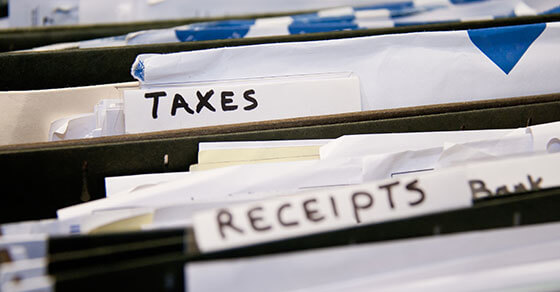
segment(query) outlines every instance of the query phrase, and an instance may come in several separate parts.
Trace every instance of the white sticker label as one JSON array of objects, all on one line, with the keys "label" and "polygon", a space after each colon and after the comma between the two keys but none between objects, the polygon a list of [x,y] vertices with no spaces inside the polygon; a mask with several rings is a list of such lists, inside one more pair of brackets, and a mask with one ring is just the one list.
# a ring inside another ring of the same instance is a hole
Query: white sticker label
[{"label": "white sticker label", "polygon": [[[451,169],[436,173],[347,187],[321,190],[263,201],[205,211],[194,215],[194,228],[198,245],[203,252],[209,252],[320,232],[334,230],[359,224],[368,224],[446,210],[470,206],[472,202],[464,171],[459,169]],[[453,192],[449,190],[453,185]]]},{"label": "white sticker label", "polygon": [[125,133],[135,133],[249,122],[331,114],[360,111],[361,107],[360,87],[358,77],[351,73],[337,73],[300,76],[292,76],[200,84],[200,86],[162,88],[154,88],[147,90],[130,90],[124,92]]}]

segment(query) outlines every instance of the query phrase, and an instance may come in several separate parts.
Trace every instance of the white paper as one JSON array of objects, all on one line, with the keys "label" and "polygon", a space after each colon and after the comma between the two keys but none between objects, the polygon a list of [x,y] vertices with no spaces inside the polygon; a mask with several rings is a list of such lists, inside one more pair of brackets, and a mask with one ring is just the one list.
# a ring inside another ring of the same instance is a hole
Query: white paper
[{"label": "white paper", "polygon": [[[472,198],[476,199],[493,196],[498,196],[527,191],[534,191],[540,189],[548,188],[560,185],[560,181],[556,176],[553,168],[555,159],[558,159],[556,155],[552,156],[540,155],[542,156],[521,157],[508,160],[506,159],[480,163],[469,163],[465,166],[466,174],[464,181],[469,188]],[[165,207],[158,209],[154,212],[153,226],[150,226],[151,229],[161,226],[169,227],[174,226],[184,226],[192,224],[192,216],[194,211],[215,208],[222,208],[229,204],[240,203],[232,198],[231,198],[226,201],[218,201],[210,203],[187,204],[187,205]],[[414,177],[420,173],[408,174],[407,178]],[[500,171],[495,170],[496,165],[500,167]],[[276,194],[266,195],[273,198]],[[396,176],[397,179],[406,176]],[[325,193],[331,189],[324,189]],[[258,200],[258,198],[253,198],[252,201]],[[266,197],[261,194],[259,197]]]},{"label": "white paper", "polygon": [[80,0],[51,0],[47,1],[41,0],[18,0],[16,1],[10,1],[9,10],[9,21],[11,27],[29,27],[78,24],[79,22],[79,4]]},{"label": "white paper", "polygon": [[45,233],[49,233],[55,229],[57,229],[53,226],[57,224],[56,219],[44,219],[46,220],[28,221],[8,223],[0,225],[0,233],[4,236],[27,234]]},{"label": "white paper", "polygon": [[[344,5],[366,5],[372,3],[377,3],[380,1],[372,0],[364,2],[364,0],[310,0],[306,1],[292,0],[277,1],[269,0],[253,1],[255,0],[238,0],[234,3],[222,0],[194,0],[188,1],[174,0],[158,1],[158,3],[148,3],[152,1],[138,0],[98,0],[94,1],[84,0],[80,0],[80,23],[87,23],[115,22],[138,21],[146,21],[160,19],[171,19],[195,17],[211,17],[229,15],[243,15],[261,13],[274,13],[311,10]],[[381,2],[398,2],[398,0],[385,0]],[[105,9],[107,7],[114,7],[110,10]]]},{"label": "white paper", "polygon": [[[288,193],[303,188],[354,184],[394,177],[402,174],[432,170],[437,164],[445,148],[441,146],[414,151],[408,151],[351,158],[331,159],[315,161],[303,161],[234,166],[190,174],[181,179],[135,190],[134,194],[114,196],[110,199],[103,199],[58,210],[59,219],[90,214],[92,211],[120,206],[129,207],[161,207],[166,205],[202,201],[219,200],[233,196],[248,195],[261,192],[275,191]],[[533,149],[533,137],[523,129],[518,129],[500,139],[477,141],[463,144],[470,149],[477,149],[495,158],[522,154],[527,155],[541,152],[540,149]],[[463,154],[448,159],[448,163],[456,164],[463,161]]]},{"label": "white paper", "polygon": [[96,128],[95,126],[96,122],[95,115],[92,113],[88,114],[83,114],[61,119],[54,121],[51,125],[49,132],[49,141],[54,141],[76,139],[81,139],[92,135],[92,133]]},{"label": "white paper", "polygon": [[0,18],[0,28],[8,28],[9,26],[9,18],[7,17],[2,17],[4,18]]},{"label": "white paper", "polygon": [[3,234],[10,238],[18,238],[18,236],[36,236],[34,235],[43,236],[47,235],[51,236],[81,234],[80,225],[81,223],[92,219],[81,217],[80,218],[69,220],[64,220],[64,221],[53,219],[20,222],[4,224],[0,226]]},{"label": "white paper", "polygon": [[[470,206],[472,202],[471,195],[464,181],[464,174],[455,169],[402,180],[391,180],[334,189],[327,189],[281,198],[226,207],[195,213],[193,221],[197,245],[203,252],[210,252],[303,235],[335,230],[360,224],[368,224],[409,217],[417,215]],[[453,193],[449,192],[449,185],[454,185]]]},{"label": "white paper", "polygon": [[93,109],[93,113],[77,115],[57,120],[51,123],[49,134],[49,141],[90,138],[103,136],[124,135],[124,124],[123,103],[121,99],[102,99]]},{"label": "white paper", "polygon": [[531,245],[517,248],[507,249],[490,254],[474,255],[469,258],[463,258],[443,263],[428,263],[423,267],[400,271],[384,277],[375,275],[358,279],[336,283],[327,287],[319,286],[304,291],[370,291],[371,287],[384,291],[412,291],[428,289],[434,291],[557,291],[560,286],[557,276],[560,271],[560,261],[558,251],[560,241],[553,241],[540,244],[538,243]]},{"label": "white paper", "polygon": [[528,48],[513,68],[507,74],[481,51],[470,39],[467,31],[425,32],[318,41],[280,43],[221,48],[162,55],[138,56],[133,69],[143,62],[143,79],[145,84],[176,82],[198,82],[239,78],[256,78],[260,76],[269,76],[347,71],[354,72],[361,79],[362,104],[363,110],[372,110],[502,98],[560,92],[560,86],[556,81],[559,77],[560,56],[556,54],[560,41],[560,23],[547,23],[545,29]]},{"label": "white paper", "polygon": [[42,276],[40,277],[35,277],[24,279],[21,281],[9,282],[2,286],[2,291],[11,292],[54,292],[54,285],[55,281],[53,277],[49,276]]},{"label": "white paper", "polygon": [[[457,165],[476,160],[503,158],[510,156],[527,155],[546,153],[547,149],[536,144],[530,130],[520,128],[509,132],[501,137],[497,135],[497,139],[482,140],[465,143],[445,143],[440,146],[430,147],[419,150],[408,150],[396,152],[365,156],[364,180],[382,179],[415,172],[428,171],[435,169]],[[560,123],[546,124],[533,126],[529,129],[535,129],[540,133],[539,140],[548,141],[556,139],[560,133]],[[428,137],[424,137],[426,144],[431,144]],[[539,129],[548,129],[540,132]],[[401,147],[395,146],[396,150]]]},{"label": "white paper", "polygon": [[234,149],[253,149],[264,148],[287,147],[316,146],[321,146],[326,144],[333,139],[311,139],[307,140],[281,140],[259,141],[243,141],[221,142],[199,142],[199,151],[223,150]]},{"label": "white paper", "polygon": [[305,160],[315,160],[319,159],[319,150],[320,146],[326,144],[325,140],[280,140],[265,142],[258,141],[252,142],[219,142],[208,145],[199,144],[198,163],[190,166],[190,171],[195,171],[241,164],[246,164],[278,162]]},{"label": "white paper", "polygon": [[508,129],[501,129],[497,130],[480,130],[458,131],[424,132],[376,134],[346,135],[336,139],[321,147],[320,152],[321,159],[341,157],[353,157],[391,152],[395,152],[409,150],[418,150],[437,146],[441,146],[446,142],[463,143],[480,140],[491,139],[495,139],[504,136],[513,130]]},{"label": "white paper", "polygon": [[43,46],[30,49],[31,50],[21,50],[17,52],[43,51],[58,50],[75,49],[80,47],[80,42],[68,42],[66,43],[60,43]]},{"label": "white paper", "polygon": [[[30,259],[27,253],[27,251],[24,246],[14,245],[11,246],[10,246],[5,250],[7,250],[10,257],[11,261],[17,262],[18,261]],[[1,264],[0,266],[0,271],[1,269]]]},{"label": "white paper", "polygon": [[11,281],[17,281],[30,278],[42,276],[47,273],[47,262],[46,258],[42,257],[41,258],[29,259],[4,263],[0,265],[0,287],[5,284]]},{"label": "white paper", "polygon": [[138,82],[129,82],[131,83],[111,84],[94,86],[58,89],[25,91],[9,91],[0,93],[0,101],[3,105],[3,113],[0,117],[0,125],[3,129],[0,133],[0,145],[41,142],[45,142],[49,141],[49,127],[51,122],[76,115],[92,113],[95,105],[103,99],[112,98],[120,98],[120,91],[124,88],[137,86]]},{"label": "white paper", "polygon": [[546,151],[550,153],[558,152],[560,149],[560,139],[559,141],[560,133],[560,123],[556,122],[557,123],[551,123],[534,126],[529,127],[527,130],[532,135],[533,139],[533,148],[542,151]]},{"label": "white paper", "polygon": [[305,76],[286,76],[238,81],[220,82],[209,84],[193,84],[183,87],[156,88],[137,90],[128,90],[124,92],[125,133],[141,133],[145,132],[260,121],[361,111],[359,79],[351,73],[341,73],[339,74],[324,74]]},{"label": "white paper", "polygon": [[175,172],[171,173],[145,174],[139,175],[135,175],[112,177],[106,177],[105,180],[106,196],[107,198],[119,195],[130,194],[139,189],[143,187],[148,187],[162,183],[182,178],[190,174],[187,172]]},{"label": "white paper", "polygon": [[543,189],[560,186],[560,177],[556,172],[555,164],[560,162],[560,154],[543,155],[533,156],[478,163],[467,166],[467,175],[473,198],[478,198],[530,191],[537,191]]},{"label": "white paper", "polygon": [[[325,189],[295,196],[255,202],[196,213],[193,218],[198,247],[203,251],[208,252],[325,231],[338,229],[360,223],[372,223],[419,214],[467,206],[473,199],[533,191],[560,186],[560,176],[556,175],[555,165],[560,162],[560,153],[536,156],[515,158],[489,162],[469,164],[463,167],[450,168],[423,175],[407,176],[393,180],[336,189]],[[433,195],[433,202],[428,201]],[[366,215],[362,217],[362,210]]]},{"label": "white paper", "polygon": [[80,223],[80,233],[86,234],[96,229],[109,224],[126,219],[136,217],[142,215],[152,214],[153,210],[148,208],[122,208],[124,209],[105,210],[93,213],[93,214],[82,219]]},{"label": "white paper", "polygon": [[[366,5],[363,0],[328,0],[299,1],[295,0],[275,1],[268,1],[238,0],[234,4],[221,0],[194,0],[186,2],[179,0],[154,1],[138,0],[98,0],[94,1],[86,0],[18,0],[11,2],[9,8],[10,26],[17,27],[63,25],[80,24],[109,23],[139,21],[148,21],[185,18],[265,13],[272,13],[318,9],[343,5]],[[384,0],[383,2],[394,2],[397,0]]]},{"label": "white paper", "polygon": [[525,9],[523,9],[518,5],[524,3],[521,1],[474,1],[465,5],[449,5],[444,1],[440,1],[440,3],[447,4],[444,9],[435,9],[421,13],[405,17],[405,22],[429,22],[448,21],[454,19],[459,19],[464,21],[469,20],[477,20],[492,19],[496,16],[506,16],[511,13],[512,9],[516,12],[515,16],[530,15],[534,15],[535,13],[530,13]]},{"label": "white paper", "polygon": [[46,235],[42,234],[20,234],[22,235],[4,236],[0,237],[0,248],[7,248],[11,246],[21,246],[25,248],[28,258],[32,259],[36,258],[45,257],[47,250],[47,239]]},{"label": "white paper", "polygon": [[115,196],[61,209],[57,211],[59,219],[64,219],[87,215],[96,210],[118,207],[160,207],[175,204],[183,204],[195,202],[207,202],[226,199],[235,196],[258,198],[259,192],[283,192],[287,193],[307,188],[355,184],[361,182],[362,166],[361,159],[342,159],[329,161],[303,161],[234,166],[201,172],[191,173],[183,178],[151,187],[138,189],[133,194]]},{"label": "white paper", "polygon": [[[496,158],[496,154],[487,153],[482,143],[466,144],[454,144],[450,142],[465,142],[516,135],[527,136],[519,140],[522,144],[508,144],[512,140],[496,141],[488,143],[496,151],[505,150],[506,145],[510,149],[497,156],[505,156],[525,150],[533,152],[543,151],[547,148],[539,144],[548,144],[558,131],[559,122],[534,126],[528,128],[533,137],[533,149],[529,149],[530,137],[524,133],[525,129],[511,130],[495,130],[401,133],[354,135],[344,136],[335,140],[309,140],[226,142],[199,143],[199,152],[216,150],[249,148],[317,145],[328,142],[329,143],[321,147],[322,159],[363,156],[369,154],[378,154],[401,150],[423,150],[423,151],[386,154],[382,156],[372,156],[369,163],[376,161],[381,161],[368,168],[375,172],[375,177],[381,179],[417,171],[427,171],[477,159],[488,158]],[[136,187],[149,186],[176,179],[188,175],[187,171],[176,173],[149,174],[106,178],[106,189],[107,197],[124,194],[129,194]],[[395,157],[399,158],[405,165],[394,171],[398,161]],[[380,164],[392,167],[386,172],[376,166]],[[536,132],[543,139],[543,143],[537,143]],[[422,149],[427,147],[438,147],[433,149]],[[419,157],[428,156],[421,161]]]},{"label": "white paper", "polygon": [[[554,138],[560,134],[560,122],[553,122],[544,124],[531,126],[527,128],[511,129],[480,130],[458,131],[422,132],[378,134],[347,135],[336,139],[321,147],[320,151],[321,159],[348,157],[353,157],[391,152],[396,152],[408,150],[418,150],[440,146],[457,144],[478,141],[504,138],[513,135],[523,135],[525,131],[532,136],[533,143],[532,148],[536,151],[547,151],[550,142],[551,151],[548,152],[554,152]],[[506,143],[499,146],[502,147],[509,147]]]},{"label": "white paper", "polygon": [[[559,242],[560,223],[554,223],[496,230],[471,232],[449,235],[331,248],[269,256],[191,263],[185,266],[188,291],[291,291],[300,289],[308,291],[313,287],[320,287],[325,291],[339,283],[347,283],[369,277],[403,282],[407,279],[401,274],[409,270],[417,272],[434,265],[446,263],[461,259],[468,259],[475,256],[490,255],[516,248],[549,242]],[[351,287],[343,291],[359,291]],[[375,286],[369,285],[369,290]]]},{"label": "white paper", "polygon": [[[430,171],[443,166],[455,165],[467,162],[471,159],[471,156],[463,155],[461,151],[457,151],[453,156],[449,155],[445,152],[444,145],[437,147],[432,147],[420,150],[389,153],[365,156],[364,159],[364,179],[369,180],[381,179],[391,177],[417,172]],[[477,141],[461,144],[462,149],[476,149],[477,151],[486,153],[487,157],[497,158],[498,157],[507,157],[512,155],[529,154],[534,154],[532,147],[531,135],[522,134],[501,138],[503,139]],[[441,159],[446,159],[445,164],[437,164]],[[500,147],[507,144],[506,148]]]},{"label": "white paper", "polygon": [[228,206],[233,203],[248,202],[252,200],[240,199],[233,199],[206,203],[198,203],[169,206],[157,209],[154,212],[152,224],[143,226],[143,229],[156,229],[176,227],[184,227],[192,225],[192,215],[197,211]]}]

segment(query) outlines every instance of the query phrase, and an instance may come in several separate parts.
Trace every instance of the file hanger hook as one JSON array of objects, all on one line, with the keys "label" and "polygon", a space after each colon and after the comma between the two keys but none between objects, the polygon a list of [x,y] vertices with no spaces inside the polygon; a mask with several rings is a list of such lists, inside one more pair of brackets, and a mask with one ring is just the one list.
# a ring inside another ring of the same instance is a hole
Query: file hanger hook
[{"label": "file hanger hook", "polygon": [[166,168],[168,168],[169,164],[169,158],[168,154],[166,154],[163,156],[164,166]]},{"label": "file hanger hook", "polygon": [[515,213],[514,211],[513,218],[513,226],[517,226],[521,225],[521,213],[517,211]]},{"label": "file hanger hook", "polygon": [[88,184],[87,179],[88,165],[87,161],[83,161],[82,168],[82,191],[80,199],[84,202],[88,201],[92,198],[91,197],[88,190]]}]

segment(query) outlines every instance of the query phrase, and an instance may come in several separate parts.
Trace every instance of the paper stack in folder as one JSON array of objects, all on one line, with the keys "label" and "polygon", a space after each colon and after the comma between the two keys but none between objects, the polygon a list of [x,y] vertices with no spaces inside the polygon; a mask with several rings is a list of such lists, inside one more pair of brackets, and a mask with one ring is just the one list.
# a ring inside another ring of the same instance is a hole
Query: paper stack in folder
[{"label": "paper stack in folder", "polygon": [[[508,17],[538,15],[547,15],[555,12],[557,8],[557,3],[544,1],[529,1],[509,0],[485,1],[391,1],[369,5],[365,2],[358,3],[353,6],[349,6],[329,8],[312,13],[297,13],[284,16],[200,22],[169,28],[137,31],[122,35],[97,39],[39,47],[34,49],[39,51],[66,48],[87,48],[162,43],[185,42],[270,36],[294,35],[310,33],[358,30],[395,27],[412,26],[420,24],[432,24],[456,21],[471,21],[503,18]],[[340,1],[336,3],[340,6],[356,1]]]},{"label": "paper stack in folder", "polygon": [[[0,67],[26,79],[28,91],[0,80],[3,114],[0,123],[0,165],[6,170],[0,181],[5,188],[0,200],[0,291],[373,291],[560,291],[560,237],[560,174],[560,84],[560,25],[557,13],[560,3],[545,0],[369,2],[339,1],[273,4],[279,15],[250,15],[228,19],[197,18],[186,23],[170,22],[167,29],[155,23],[130,24],[129,30],[91,40],[61,38],[83,48],[64,51],[0,53]],[[103,20],[102,5],[75,1],[44,2],[25,1],[10,6],[11,11],[27,13],[52,25]],[[216,1],[189,6],[168,0],[114,2],[115,22],[145,16],[175,19],[184,7],[183,17],[202,10],[210,15],[223,14]],[[263,2],[243,1],[229,13],[270,11]],[[75,74],[62,83],[69,88],[47,88],[40,82],[62,78]],[[95,35],[102,28],[124,28],[117,24],[81,28]],[[55,35],[70,27],[28,29]],[[290,7],[323,9],[285,13]],[[62,66],[75,57],[76,68]],[[31,79],[38,72],[58,72]]]},{"label": "paper stack in folder", "polygon": [[[203,171],[133,177],[115,177],[107,180],[108,198],[59,210],[57,221],[31,222],[22,225],[10,224],[2,226],[2,243],[10,258],[15,258],[20,247],[21,259],[12,264],[4,264],[5,288],[13,289],[11,279],[22,277],[29,281],[38,281],[36,277],[49,274],[57,281],[71,271],[50,272],[59,260],[80,267],[81,257],[93,256],[90,251],[60,258],[47,246],[73,240],[67,235],[81,233],[84,241],[93,236],[123,238],[158,232],[187,232],[188,236],[183,235],[146,240],[136,239],[126,244],[149,252],[158,246],[171,255],[170,262],[185,261],[199,253],[211,255],[219,251],[225,255],[220,262],[185,264],[185,271],[189,290],[219,290],[225,282],[218,285],[204,275],[224,272],[225,277],[242,262],[264,273],[261,277],[273,277],[276,270],[290,267],[301,259],[311,265],[306,268],[310,273],[318,267],[335,264],[329,260],[322,264],[309,258],[314,252],[290,253],[291,260],[276,264],[277,255],[238,261],[231,258],[237,250],[249,252],[253,246],[261,246],[270,253],[298,250],[298,240],[313,238],[317,247],[339,246],[344,243],[330,239],[329,234],[354,230],[361,233],[361,242],[377,241],[367,237],[367,233],[383,226],[442,219],[431,219],[487,208],[491,213],[512,202],[538,200],[546,190],[556,190],[560,184],[554,168],[560,157],[554,153],[558,139],[558,122],[519,129],[358,135],[329,140],[214,143],[201,149],[201,154],[222,149],[221,155],[233,154],[234,159],[242,148],[246,157],[257,157],[263,153],[277,162],[264,163],[258,159],[252,164],[222,167]],[[531,259],[508,262],[507,275],[517,275],[523,267],[547,268],[538,277],[528,276],[514,285],[536,285],[542,283],[555,287],[553,254],[557,248],[554,242],[536,241],[511,247],[506,246],[497,254],[490,248],[479,247],[478,252],[449,248],[446,258],[440,258],[436,249],[423,246],[424,242],[437,246],[449,246],[448,242],[472,242],[486,237],[503,239],[502,234],[517,234],[521,231],[489,231],[480,234],[447,236],[430,239],[371,245],[372,250],[381,250],[385,247],[393,249],[395,257],[409,249],[427,252],[425,264],[417,263],[419,271],[397,268],[390,278],[370,271],[365,258],[360,267],[332,281],[332,287],[323,287],[326,270],[315,275],[303,273],[287,286],[280,285],[276,289],[343,289],[347,287],[360,287],[368,283],[399,290],[426,284],[445,287],[452,284],[438,280],[460,272],[470,275],[467,266],[507,260],[512,255],[530,255]],[[287,151],[307,153],[309,149],[301,145],[320,145],[321,157],[307,161],[282,161]],[[95,257],[128,258],[128,250],[119,248],[117,243],[107,242],[110,249]],[[338,265],[355,261],[341,254],[358,252],[361,248],[339,248],[325,251],[330,259],[341,253]],[[265,282],[245,280],[229,284],[236,290],[261,290]],[[457,232],[445,227],[461,223],[461,215],[452,221],[435,223],[433,233]],[[524,216],[534,216],[529,209],[509,218],[514,225],[522,224]],[[466,229],[472,231],[491,227],[492,219],[488,218]],[[386,239],[415,236],[413,230],[395,232]],[[291,246],[276,250],[275,242],[292,241]],[[182,245],[192,246],[175,251],[171,246],[176,239]],[[394,275],[416,275],[406,282]],[[261,152],[279,145],[283,151]],[[544,228],[526,227],[527,233]],[[436,282],[430,282],[419,274],[425,274]],[[493,287],[481,282],[478,287]],[[402,258],[402,265],[410,262]],[[544,253],[535,253],[536,248]]]}]

